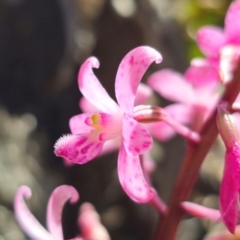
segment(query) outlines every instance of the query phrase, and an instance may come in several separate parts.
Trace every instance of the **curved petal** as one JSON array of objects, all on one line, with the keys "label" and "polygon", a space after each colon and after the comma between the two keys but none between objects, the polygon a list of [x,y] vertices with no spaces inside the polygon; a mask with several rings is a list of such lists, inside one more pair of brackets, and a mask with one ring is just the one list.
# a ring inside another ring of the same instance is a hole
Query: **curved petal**
[{"label": "curved petal", "polygon": [[92,104],[84,97],[82,97],[79,102],[79,106],[82,111],[86,113],[90,113],[99,112],[101,111],[98,109]]},{"label": "curved petal", "polygon": [[54,152],[57,156],[62,157],[74,163],[81,164],[83,164],[93,159],[99,155],[102,149],[103,145],[104,142],[99,140],[99,135],[96,131],[92,131],[92,132],[88,134],[70,135],[66,135],[60,138],[56,143],[54,147]]},{"label": "curved petal", "polygon": [[231,233],[234,233],[237,222],[238,216],[238,211],[237,207],[239,186],[238,185],[240,179],[239,178],[239,156],[236,156],[234,149],[229,149],[226,154],[225,161],[225,167],[222,181],[220,189],[220,196],[219,203],[223,221],[226,226]]},{"label": "curved petal", "polygon": [[155,91],[165,98],[174,101],[188,103],[193,101],[194,97],[193,89],[190,83],[186,81],[182,75],[172,70],[168,69],[164,69],[156,72],[150,76],[147,82]]},{"label": "curved petal", "polygon": [[140,83],[137,89],[136,96],[134,104],[134,106],[141,105],[147,102],[147,101],[151,96],[153,93],[152,89],[148,86],[145,84]]},{"label": "curved petal", "polygon": [[69,121],[69,125],[71,133],[73,134],[88,133],[93,130],[93,127],[90,126],[86,124],[86,120],[91,117],[93,113],[84,113],[82,114],[81,114],[71,117]]},{"label": "curved petal", "polygon": [[132,114],[132,110],[134,105],[135,97],[138,86],[145,72],[152,62],[160,63],[162,59],[161,54],[154,49],[150,47],[146,46],[142,46],[136,48],[131,51],[124,57],[119,66],[116,77],[115,86],[115,91],[117,100],[122,110],[130,115]]},{"label": "curved petal", "polygon": [[130,154],[137,155],[141,154],[149,150],[152,146],[153,141],[151,136],[145,128],[139,123],[127,114],[124,114],[123,121],[122,133],[123,135],[123,143],[126,149]]},{"label": "curved petal", "polygon": [[91,103],[97,108],[103,112],[107,113],[111,113],[116,112],[119,108],[118,106],[108,94],[92,71],[92,68],[98,68],[100,64],[99,63],[98,59],[94,57],[90,57],[84,62],[79,71],[78,78],[79,89],[89,102]]},{"label": "curved petal", "polygon": [[225,32],[227,40],[227,43],[236,44],[240,44],[240,31],[239,33],[240,25],[240,1],[238,0],[234,1],[233,1],[228,10],[225,19]]},{"label": "curved petal", "polygon": [[35,240],[54,240],[52,235],[44,228],[32,214],[29,210],[24,201],[24,197],[29,198],[31,197],[31,190],[29,187],[25,186],[21,186],[18,190],[15,196],[14,203],[14,210],[16,218],[19,224],[26,234],[31,238]]},{"label": "curved petal", "polygon": [[75,203],[79,200],[79,195],[75,188],[71,186],[66,185],[62,185],[62,186],[57,187],[52,193],[49,199],[47,209],[47,225],[50,232],[56,240],[63,240],[62,223],[62,214],[63,208],[65,203],[70,199],[71,203]]},{"label": "curved petal", "polygon": [[201,28],[200,28],[197,33],[197,42],[199,47],[204,54],[208,57],[214,58],[218,58],[219,53],[221,48],[224,44],[225,42],[225,38],[224,34],[223,29],[213,26],[206,26]]},{"label": "curved petal", "polygon": [[195,58],[191,63],[190,67],[187,69],[184,75],[186,79],[187,80],[193,84],[196,88],[203,87],[215,87],[218,82],[220,82],[218,71],[218,70],[215,66],[205,59],[199,59],[195,60]]},{"label": "curved petal", "polygon": [[144,203],[148,202],[156,196],[156,193],[154,189],[150,186],[149,185],[144,176],[141,166],[139,156],[137,155],[134,156],[129,154],[125,151],[124,146],[122,146],[119,152],[118,161],[118,173],[120,182],[123,188],[129,197],[133,200],[137,202]]}]

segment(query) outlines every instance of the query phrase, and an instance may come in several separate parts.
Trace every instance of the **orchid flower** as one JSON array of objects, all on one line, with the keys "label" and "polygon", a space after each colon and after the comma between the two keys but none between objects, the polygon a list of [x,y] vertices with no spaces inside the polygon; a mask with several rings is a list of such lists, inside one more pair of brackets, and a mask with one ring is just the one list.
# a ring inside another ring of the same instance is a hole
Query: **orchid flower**
[{"label": "orchid flower", "polygon": [[240,188],[240,139],[238,130],[236,127],[236,123],[237,119],[234,114],[230,114],[227,110],[227,107],[225,103],[221,103],[218,108],[217,120],[217,124],[219,132],[222,138],[226,148],[225,163],[223,177],[220,189],[220,209],[223,221],[226,226],[231,233],[234,233],[237,222],[238,216],[238,203]]},{"label": "orchid flower", "polygon": [[214,67],[216,72],[220,73],[223,83],[230,81],[232,77],[232,73],[236,65],[236,61],[240,54],[240,11],[240,0],[234,0],[230,6],[226,14],[225,21],[225,28],[223,29],[219,27],[213,26],[205,26],[200,29],[197,34],[197,42],[201,50],[205,55],[207,57],[206,62]]},{"label": "orchid flower", "polygon": [[[61,221],[61,217],[64,204],[70,199],[70,202],[73,203],[77,202],[79,198],[77,191],[71,186],[63,185],[56,188],[51,195],[48,202],[47,211],[47,223],[48,231],[44,228],[32,214],[29,210],[27,206],[24,201],[24,197],[29,198],[31,197],[31,189],[26,186],[21,186],[18,190],[15,196],[14,203],[14,210],[16,218],[18,222],[23,230],[31,239],[36,240],[64,240],[63,235]],[[84,240],[80,238],[76,238],[72,240]]]},{"label": "orchid flower", "polygon": [[119,66],[117,73],[115,84],[115,91],[118,104],[112,99],[111,99],[94,74],[91,68],[99,68],[99,62],[95,57],[91,57],[85,61],[80,69],[78,77],[78,82],[80,90],[85,98],[101,112],[89,113],[84,113],[73,117],[70,121],[70,127],[73,134],[65,136],[59,139],[55,145],[55,154],[75,163],[83,164],[93,159],[101,153],[104,143],[110,139],[121,138],[121,144],[118,159],[118,173],[121,185],[130,198],[138,202],[148,202],[156,196],[156,192],[145,180],[140,161],[139,156],[149,150],[152,145],[152,137],[144,127],[134,119],[133,112],[136,92],[141,79],[146,70],[153,61],[159,63],[162,59],[161,54],[151,47],[143,46],[134,49],[125,56]]},{"label": "orchid flower", "polygon": [[[206,82],[200,83],[201,78],[215,78],[214,72],[205,70],[207,66],[195,65],[194,67],[190,67],[186,72],[184,76],[170,69],[164,69],[156,72],[150,76],[147,82],[156,92],[165,98],[174,102],[177,102],[166,107],[165,109],[173,119],[183,124],[190,125],[191,129],[198,132],[206,120],[211,114],[219,99],[221,93],[216,91],[217,84],[212,84],[210,85]],[[151,131],[156,138],[162,140],[167,140],[175,134],[175,129],[169,126],[164,122],[151,124]],[[157,131],[160,127],[164,131]]]},{"label": "orchid flower", "polygon": [[[152,89],[148,86],[142,83],[140,83],[137,89],[136,96],[134,103],[134,106],[145,104],[149,99],[153,93]],[[106,141],[100,154],[99,155],[99,156],[102,155],[115,151],[119,149],[121,145],[121,138],[119,137],[111,139],[110,139],[107,141]],[[82,97],[79,102],[79,106],[82,111],[86,113],[89,112],[95,113],[98,112],[102,112],[92,104],[84,97]],[[70,123],[70,127],[71,129],[71,125]],[[72,132],[73,134],[75,133],[73,132]]]},{"label": "orchid flower", "polygon": [[[61,218],[62,212],[64,205],[69,199],[71,203],[75,203],[79,200],[79,195],[77,191],[71,186],[67,185],[63,185],[56,188],[51,195],[48,202],[47,211],[47,221],[48,231],[43,227],[31,213],[25,203],[23,198],[26,197],[28,198],[31,197],[31,189],[26,186],[21,186],[18,190],[15,196],[14,205],[14,209],[17,220],[24,231],[31,239],[36,240],[64,240],[63,236]],[[110,236],[108,235],[107,231],[100,221],[100,218],[94,207],[89,203],[83,203],[80,209],[78,220],[78,225],[81,230],[82,234],[70,240],[110,240]]]}]

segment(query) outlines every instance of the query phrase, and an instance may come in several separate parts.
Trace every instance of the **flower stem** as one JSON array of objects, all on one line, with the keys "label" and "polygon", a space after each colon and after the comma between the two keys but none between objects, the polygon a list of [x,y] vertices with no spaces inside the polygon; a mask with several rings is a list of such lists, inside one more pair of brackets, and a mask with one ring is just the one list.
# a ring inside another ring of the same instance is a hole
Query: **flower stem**
[{"label": "flower stem", "polygon": [[[218,134],[216,123],[216,116],[217,110],[216,108],[211,117],[207,121],[204,125],[200,133],[201,139],[200,143],[188,142],[187,149],[183,161],[182,165],[176,180],[168,205],[168,214],[162,216],[157,225],[154,240],[174,240],[178,226],[184,214],[184,212],[180,205],[182,201],[187,201],[190,195],[196,181],[197,180],[201,165],[214,142]],[[233,80],[226,86],[226,90],[221,100],[227,102],[230,108],[240,91],[240,63],[239,63],[234,73]]]}]

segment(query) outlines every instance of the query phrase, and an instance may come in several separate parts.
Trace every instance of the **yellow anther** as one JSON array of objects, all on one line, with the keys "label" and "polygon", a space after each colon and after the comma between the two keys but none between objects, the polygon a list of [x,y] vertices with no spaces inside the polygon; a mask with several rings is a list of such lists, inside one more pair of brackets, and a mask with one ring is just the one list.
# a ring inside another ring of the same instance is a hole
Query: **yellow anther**
[{"label": "yellow anther", "polygon": [[101,118],[100,114],[94,114],[91,116],[92,126],[92,127],[99,131],[101,130]]}]

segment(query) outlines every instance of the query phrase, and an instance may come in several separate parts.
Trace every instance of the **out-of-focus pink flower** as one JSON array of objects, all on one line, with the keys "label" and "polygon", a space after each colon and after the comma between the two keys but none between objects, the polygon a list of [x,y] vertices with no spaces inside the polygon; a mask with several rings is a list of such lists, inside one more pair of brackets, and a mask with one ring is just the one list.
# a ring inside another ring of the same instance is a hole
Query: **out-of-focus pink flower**
[{"label": "out-of-focus pink flower", "polygon": [[232,72],[236,66],[236,62],[239,57],[240,53],[240,17],[240,1],[238,0],[233,1],[228,10],[225,19],[225,27],[224,29],[214,26],[207,26],[200,28],[197,34],[197,40],[199,47],[208,59],[206,61],[212,65],[217,73],[220,73],[223,83],[230,81],[232,77]]},{"label": "out-of-focus pink flower", "polygon": [[[206,120],[211,114],[219,99],[220,95],[220,90],[216,91],[217,83],[208,84],[208,82],[200,83],[200,79],[206,75],[210,78],[213,73],[204,71],[205,68],[196,65],[189,68],[184,76],[172,70],[168,69],[161,70],[156,72],[150,76],[147,82],[155,91],[165,98],[177,103],[169,105],[165,109],[172,118],[181,123],[189,125],[191,129],[198,132]],[[151,124],[151,131],[156,138],[162,140],[167,140],[175,134],[175,129],[169,126],[164,122],[160,122]],[[159,131],[158,129],[163,129],[163,131]],[[188,81],[190,77],[192,81]],[[195,83],[193,79],[196,79]]]},{"label": "out-of-focus pink flower", "polygon": [[65,136],[59,139],[55,145],[55,154],[75,163],[82,164],[87,162],[99,155],[102,150],[104,143],[110,139],[121,138],[121,144],[118,159],[118,172],[121,185],[127,194],[134,200],[138,202],[148,202],[156,196],[156,192],[145,180],[140,161],[139,156],[150,149],[152,145],[152,137],[144,127],[133,118],[133,111],[136,92],[143,75],[151,63],[154,61],[158,63],[162,60],[161,54],[154,49],[146,46],[133,49],[125,56],[119,66],[117,73],[115,84],[115,91],[118,104],[111,99],[94,74],[91,68],[99,68],[99,61],[93,57],[86,60],[80,69],[78,78],[79,88],[85,98],[100,111],[80,114],[74,117],[70,120],[70,127],[73,134]]},{"label": "out-of-focus pink flower", "polygon": [[234,233],[237,222],[238,216],[238,206],[240,186],[240,139],[238,130],[236,127],[236,121],[233,115],[227,112],[226,103],[221,103],[218,108],[217,123],[218,129],[226,147],[225,162],[223,177],[220,189],[220,209],[223,222],[231,233]]},{"label": "out-of-focus pink flower", "polygon": [[[15,196],[14,203],[14,210],[16,218],[18,222],[23,230],[31,239],[36,240],[63,240],[62,224],[61,221],[63,206],[70,198],[70,202],[73,203],[77,202],[79,198],[77,191],[71,186],[63,185],[56,188],[51,195],[48,202],[47,211],[47,225],[48,231],[44,228],[32,214],[29,210],[27,206],[24,201],[24,197],[29,198],[31,197],[31,189],[26,186],[23,186],[19,188]],[[76,240],[80,238],[76,238]]]},{"label": "out-of-focus pink flower", "polygon": [[[67,185],[63,185],[56,188],[51,195],[48,202],[47,211],[47,225],[48,231],[44,228],[32,214],[29,210],[24,201],[24,197],[31,198],[31,189],[26,186],[23,186],[19,188],[16,194],[14,202],[14,209],[16,218],[20,225],[24,231],[31,239],[36,240],[63,240],[62,223],[62,212],[64,205],[69,199],[71,203],[76,203],[79,198],[78,192],[71,186]],[[100,218],[94,207],[89,203],[84,203],[80,209],[78,223],[80,230],[81,228],[82,235],[69,240],[110,240],[110,236],[108,235],[107,231],[100,221]]]},{"label": "out-of-focus pink flower", "polygon": [[96,211],[93,205],[89,203],[85,203],[81,205],[78,221],[78,223],[80,227],[82,232],[82,236],[87,240],[110,240],[110,237],[106,229],[100,222],[100,217],[98,213]]}]

